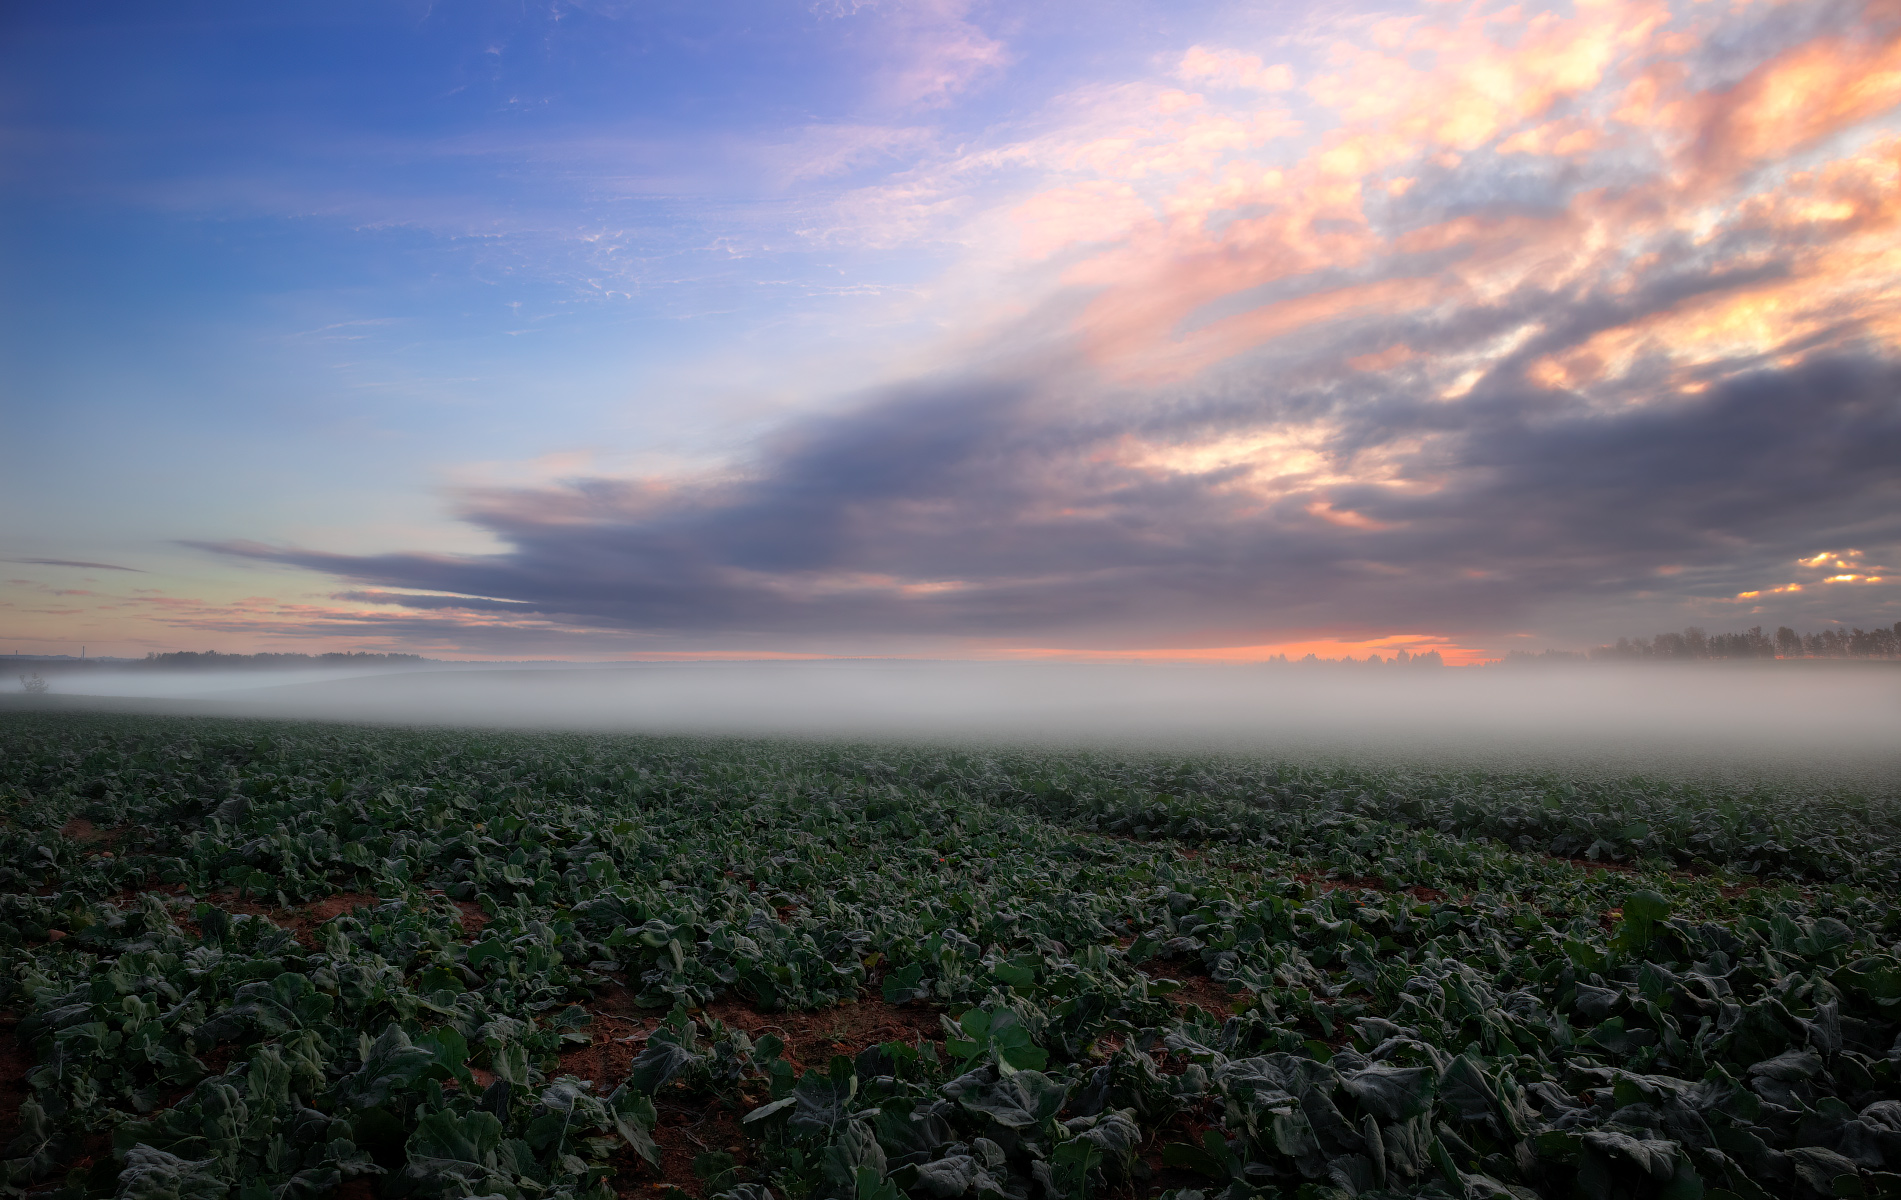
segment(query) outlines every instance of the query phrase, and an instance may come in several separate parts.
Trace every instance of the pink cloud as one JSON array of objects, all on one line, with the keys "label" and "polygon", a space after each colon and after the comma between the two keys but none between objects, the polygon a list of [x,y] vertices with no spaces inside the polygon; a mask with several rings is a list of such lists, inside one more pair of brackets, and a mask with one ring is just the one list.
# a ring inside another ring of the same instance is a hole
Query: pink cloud
[{"label": "pink cloud", "polygon": [[[1705,186],[1722,186],[1738,173],[1806,148],[1846,128],[1888,111],[1901,102],[1901,22],[1872,20],[1861,36],[1829,36],[1794,45],[1764,62],[1731,87],[1694,91],[1686,86],[1679,65],[1665,59],[1631,85],[1617,116],[1633,126],[1654,129],[1673,140],[1681,164],[1697,172]],[[1870,5],[1871,16],[1879,16],[1879,5]]]},{"label": "pink cloud", "polygon": [[[1895,253],[1865,238],[1890,227],[1895,191],[1893,155],[1874,147],[1782,179],[1748,175],[1901,105],[1901,26],[1880,3],[1863,7],[1858,28],[1767,49],[1737,82],[1690,87],[1692,59],[1722,17],[1697,12],[1681,19],[1651,0],[1605,0],[1566,14],[1486,7],[1383,26],[1372,40],[1339,40],[1325,51],[1332,68],[1308,84],[1307,93],[1341,120],[1293,159],[1261,160],[1232,112],[1199,106],[1160,143],[1153,128],[1084,145],[1072,164],[1098,174],[1033,197],[1019,212],[1050,215],[1048,233],[1024,242],[1027,254],[1115,235],[1121,240],[1066,268],[1065,283],[1096,290],[1076,326],[1096,362],[1120,378],[1171,379],[1316,328],[1486,306],[1518,288],[1553,297],[1589,290],[1637,296],[1666,265],[1661,248],[1691,239],[1716,247],[1739,282],[1654,307],[1528,364],[1532,380],[1569,388],[1623,375],[1648,354],[1688,364],[1762,353],[1849,324],[1889,340],[1901,335]],[[1486,207],[1421,223],[1395,219],[1397,204],[1432,213],[1421,179],[1468,192],[1490,185],[1506,155],[1574,185],[1557,205]],[[1177,71],[1186,79],[1229,79],[1265,68],[1248,55],[1195,46]],[[1062,237],[1063,227],[1083,228],[1086,198],[1114,194],[1132,211],[1139,196],[1159,218],[1145,221],[1090,213],[1089,236]],[[1157,177],[1171,180],[1163,195],[1118,186]],[[1772,252],[1779,278],[1745,285]],[[1276,292],[1237,310],[1231,299],[1268,287]],[[1775,240],[1751,242],[1752,226]]]},{"label": "pink cloud", "polygon": [[972,20],[970,0],[888,0],[884,3],[833,4],[831,14],[870,23],[870,36],[881,42],[887,65],[876,82],[885,102],[901,107],[930,107],[944,104],[1008,61],[1007,47]]},{"label": "pink cloud", "polygon": [[1119,181],[1099,180],[1037,194],[1016,209],[1012,215],[1022,231],[1021,252],[1030,259],[1042,258],[1075,243],[1108,241],[1125,235],[1132,227],[1154,216],[1130,185]]},{"label": "pink cloud", "polygon": [[1265,65],[1259,56],[1232,50],[1212,49],[1198,44],[1186,51],[1176,70],[1181,78],[1215,87],[1277,92],[1289,90],[1295,85],[1292,68],[1284,64]]}]

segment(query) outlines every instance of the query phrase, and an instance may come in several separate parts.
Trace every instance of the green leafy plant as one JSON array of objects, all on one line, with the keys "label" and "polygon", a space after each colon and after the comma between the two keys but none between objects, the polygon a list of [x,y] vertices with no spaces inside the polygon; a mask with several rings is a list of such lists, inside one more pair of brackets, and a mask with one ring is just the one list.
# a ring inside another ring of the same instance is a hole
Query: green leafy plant
[{"label": "green leafy plant", "polygon": [[67,1200],[314,1200],[368,1180],[386,1200],[604,1200],[638,1178],[738,1200],[1147,1195],[1159,1163],[1226,1197],[1822,1197],[1891,1195],[1901,1181],[1901,905],[1901,804],[1889,793],[1229,759],[341,727],[36,712],[0,713],[0,997],[30,1068],[0,1187]]}]

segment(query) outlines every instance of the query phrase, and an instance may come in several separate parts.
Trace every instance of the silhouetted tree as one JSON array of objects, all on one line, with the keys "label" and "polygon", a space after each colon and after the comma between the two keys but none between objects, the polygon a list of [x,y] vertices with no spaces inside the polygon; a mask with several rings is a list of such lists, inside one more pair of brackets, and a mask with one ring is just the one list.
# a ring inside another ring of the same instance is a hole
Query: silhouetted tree
[{"label": "silhouetted tree", "polygon": [[[1694,625],[1679,633],[1661,633],[1652,638],[1619,638],[1615,644],[1599,646],[1587,653],[1593,661],[1834,658],[1901,659],[1901,621],[1892,626],[1866,630],[1856,627],[1846,631],[1833,629],[1802,635],[1789,626],[1779,627],[1772,639],[1758,625],[1740,633],[1709,634]],[[1514,651],[1507,661],[1534,660],[1542,656]],[[1543,657],[1550,658],[1561,653],[1547,651]]]}]

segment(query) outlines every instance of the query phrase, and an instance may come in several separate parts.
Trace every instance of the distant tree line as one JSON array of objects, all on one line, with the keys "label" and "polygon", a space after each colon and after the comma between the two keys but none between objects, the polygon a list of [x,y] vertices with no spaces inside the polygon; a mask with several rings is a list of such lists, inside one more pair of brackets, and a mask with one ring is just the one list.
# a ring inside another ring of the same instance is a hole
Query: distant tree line
[{"label": "distant tree line", "polygon": [[1415,655],[1403,649],[1388,659],[1376,653],[1369,654],[1365,660],[1356,660],[1350,654],[1339,659],[1322,658],[1311,652],[1298,659],[1291,659],[1285,654],[1274,655],[1262,661],[1272,665],[1303,665],[1310,664],[1333,665],[1380,665],[1434,667],[1444,666],[1444,659],[1438,650],[1431,650]]},{"label": "distant tree line", "polygon": [[150,653],[135,665],[147,668],[177,669],[394,665],[422,664],[433,661],[414,654],[357,652],[333,652],[314,655],[299,653],[234,654],[207,651],[189,652]]},{"label": "distant tree line", "polygon": [[1619,638],[1615,644],[1599,646],[1584,652],[1546,650],[1541,653],[1514,651],[1505,656],[1507,664],[1564,661],[1684,661],[1750,659],[1901,659],[1901,621],[1891,627],[1832,629],[1803,635],[1784,625],[1770,635],[1759,625],[1742,632],[1711,634],[1694,625],[1680,632],[1661,633],[1649,638]]}]

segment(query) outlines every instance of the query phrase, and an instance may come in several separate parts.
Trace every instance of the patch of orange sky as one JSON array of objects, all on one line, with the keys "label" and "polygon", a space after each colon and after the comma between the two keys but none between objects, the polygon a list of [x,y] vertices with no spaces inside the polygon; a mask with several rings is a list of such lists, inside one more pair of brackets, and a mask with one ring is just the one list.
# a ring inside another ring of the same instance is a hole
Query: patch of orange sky
[{"label": "patch of orange sky", "polygon": [[[378,619],[388,615],[388,608],[297,603],[259,595],[226,602],[158,595],[128,596],[98,595],[91,610],[41,608],[40,615],[87,615],[109,618],[117,628],[86,633],[93,654],[139,655],[148,650],[174,650],[215,637],[240,640],[222,645],[226,652],[284,651],[318,653],[335,650],[398,649],[451,661],[546,661],[550,656],[596,661],[807,661],[850,658],[905,658],[918,654],[841,654],[816,651],[706,649],[564,652],[553,646],[562,636],[592,633],[544,619],[467,611],[402,613],[411,630],[398,642],[379,636]],[[1093,662],[1263,662],[1281,655],[1293,661],[1310,654],[1329,660],[1438,651],[1449,666],[1476,665],[1496,656],[1445,637],[1427,634],[1398,634],[1366,639],[1331,637],[1230,646],[1121,648],[1111,649],[1002,646],[989,642],[952,646],[937,652],[946,656],[982,659]],[[550,650],[525,653],[482,653],[457,646],[473,627],[549,636]],[[21,629],[28,653],[65,653],[71,648]],[[412,630],[416,624],[441,624],[441,638],[418,637]],[[289,621],[303,626],[298,634],[286,634]]]},{"label": "patch of orange sky", "polygon": [[1135,648],[1131,649],[1088,649],[1041,647],[1014,647],[995,651],[995,657],[1044,661],[1066,661],[1243,663],[1263,662],[1282,657],[1296,661],[1310,654],[1324,660],[1361,659],[1376,654],[1389,661],[1402,650],[1415,656],[1436,650],[1448,666],[1479,665],[1498,657],[1484,650],[1455,644],[1452,639],[1434,635],[1395,635],[1361,640],[1330,638],[1236,646]]}]

